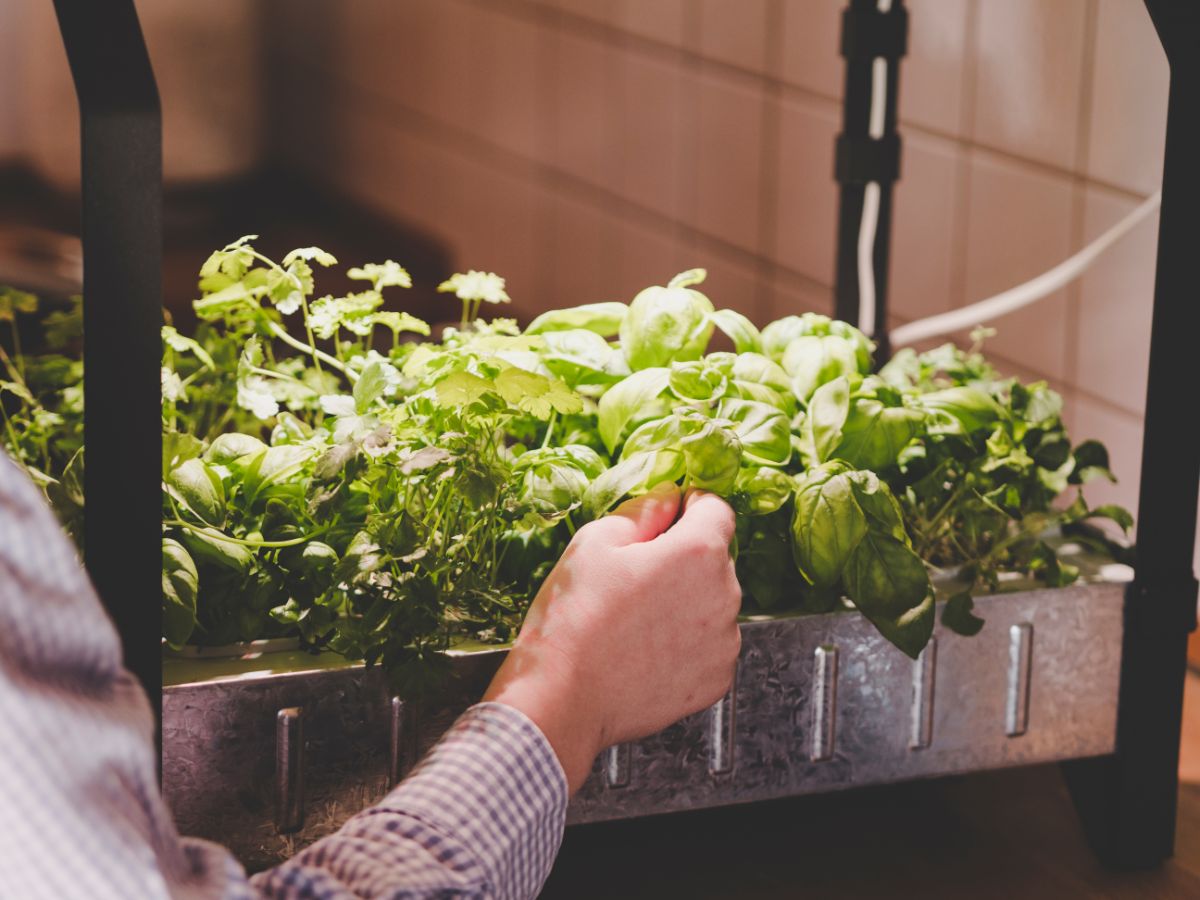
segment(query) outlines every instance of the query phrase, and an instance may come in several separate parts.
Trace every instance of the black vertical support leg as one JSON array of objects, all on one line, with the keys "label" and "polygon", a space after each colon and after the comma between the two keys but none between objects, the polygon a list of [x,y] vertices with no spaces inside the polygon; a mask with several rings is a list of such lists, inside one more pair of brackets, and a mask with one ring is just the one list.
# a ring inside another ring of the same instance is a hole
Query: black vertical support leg
[{"label": "black vertical support leg", "polygon": [[161,116],[157,89],[133,0],[54,0],[79,103],[82,145],[82,229],[84,266],[85,464],[84,554],[91,579],[122,636],[127,667],[143,682],[157,716],[161,686],[161,423],[160,402],[161,250]]},{"label": "black vertical support leg", "polygon": [[1140,489],[1135,580],[1127,594],[1116,756],[1066,766],[1066,775],[1090,841],[1105,864],[1127,869],[1154,866],[1173,854],[1187,633],[1196,626],[1197,583],[1193,570],[1197,493],[1200,488],[1200,447],[1179,432],[1180,398],[1195,385],[1196,300],[1195,215],[1200,206],[1200,130],[1194,113],[1200,103],[1200,61],[1193,50],[1200,37],[1200,5],[1169,0],[1145,0],[1170,64],[1171,74]]},{"label": "black vertical support leg", "polygon": [[[892,189],[900,171],[900,139],[896,129],[899,63],[907,48],[908,14],[901,0],[851,0],[843,15],[841,51],[846,60],[842,133],[837,137],[835,176],[840,185],[835,278],[835,316],[867,330],[878,344],[877,359],[881,362],[889,358],[887,308]],[[873,203],[878,211],[870,253],[875,312],[862,318],[863,286],[860,281],[858,263],[864,208]],[[885,89],[875,103],[882,103],[882,115],[872,116],[873,94],[878,83],[877,70],[885,75]]]}]

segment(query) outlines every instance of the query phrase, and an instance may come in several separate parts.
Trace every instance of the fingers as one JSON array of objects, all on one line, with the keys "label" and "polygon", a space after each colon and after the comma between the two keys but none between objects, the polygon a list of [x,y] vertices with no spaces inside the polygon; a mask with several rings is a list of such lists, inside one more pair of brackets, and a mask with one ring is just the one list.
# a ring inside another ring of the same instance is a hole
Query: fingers
[{"label": "fingers", "polygon": [[619,546],[650,541],[670,528],[679,511],[681,498],[678,486],[670,482],[663,482],[645,494],[627,501],[619,506],[613,513],[587,525],[580,533],[586,532],[613,546]]},{"label": "fingers", "polygon": [[683,512],[678,521],[667,531],[667,536],[673,539],[706,544],[710,543],[727,548],[733,540],[735,527],[735,515],[730,505],[714,494],[701,491],[690,491],[685,499]]}]

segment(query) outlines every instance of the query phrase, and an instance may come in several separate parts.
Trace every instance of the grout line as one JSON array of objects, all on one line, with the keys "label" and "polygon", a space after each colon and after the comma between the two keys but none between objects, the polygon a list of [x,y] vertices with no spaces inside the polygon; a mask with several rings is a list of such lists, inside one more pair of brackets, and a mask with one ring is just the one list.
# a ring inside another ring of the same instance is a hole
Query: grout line
[{"label": "grout line", "polygon": [[[775,261],[778,233],[779,186],[782,168],[780,91],[778,85],[767,85],[763,91],[760,158],[759,163],[760,218],[757,245],[763,261],[759,263],[756,274],[756,304],[759,318],[765,321],[773,318],[776,307],[774,293],[777,265]],[[783,55],[783,0],[768,0],[767,13],[767,33],[764,51],[764,63],[767,70],[773,72],[782,71]]]},{"label": "grout line", "polygon": [[[502,12],[546,26],[574,32],[579,36],[620,45],[629,52],[652,56],[660,62],[666,57],[672,57],[686,70],[696,73],[730,77],[743,85],[762,89],[775,88],[785,100],[809,102],[838,114],[841,107],[841,94],[832,94],[787,81],[767,71],[757,71],[702,55],[687,48],[700,45],[698,26],[700,14],[698,4],[688,3],[684,45],[680,46],[627,31],[616,25],[598,21],[567,10],[554,9],[530,0],[457,0],[475,6],[490,6]],[[968,82],[964,87],[963,134],[955,134],[907,120],[901,115],[900,123],[905,134],[949,141],[964,147],[978,148],[1048,174],[1070,177],[1075,173],[1069,168],[1033,159],[973,141],[974,125],[975,63],[977,59],[977,0],[972,0],[967,15],[968,40],[967,65]],[[1144,199],[1148,196],[1110,182],[1089,179],[1129,198]]]},{"label": "grout line", "polygon": [[[458,128],[410,107],[399,101],[335,77],[328,90],[343,100],[342,113],[349,112],[351,106],[386,107],[391,115],[385,118],[371,117],[389,128],[402,128],[398,119],[403,118],[403,135],[437,146],[438,150],[455,152],[471,161],[491,167],[508,175],[532,180],[551,190],[560,190],[577,200],[633,224],[666,234],[675,228],[690,247],[720,255],[746,268],[757,269],[762,263],[769,263],[788,273],[796,281],[816,289],[829,289],[829,285],[808,274],[785,266],[756,253],[744,249],[628,199],[545,162],[534,161],[504,147],[486,142],[477,133]],[[300,68],[326,76],[330,73],[301,61],[292,61]]]},{"label": "grout line", "polygon": [[[967,260],[971,205],[971,171],[975,148],[973,143],[964,144],[956,159],[956,194],[952,218],[953,242],[949,291],[951,308],[961,307],[966,301]],[[974,136],[974,116],[977,80],[978,38],[978,0],[969,0],[965,21],[962,105],[960,109],[959,130],[965,135]]]},{"label": "grout line", "polygon": [[[1075,137],[1074,175],[1072,179],[1072,205],[1069,240],[1072,252],[1083,245],[1085,234],[1086,193],[1085,189],[1090,150],[1090,139],[1094,100],[1094,80],[1098,16],[1097,0],[1087,0],[1084,13],[1084,40],[1081,64],[1080,106]],[[1080,379],[1080,364],[1079,339],[1083,300],[1082,279],[1076,279],[1067,286],[1066,325],[1063,338],[1065,372],[1070,383],[1077,384]]]}]

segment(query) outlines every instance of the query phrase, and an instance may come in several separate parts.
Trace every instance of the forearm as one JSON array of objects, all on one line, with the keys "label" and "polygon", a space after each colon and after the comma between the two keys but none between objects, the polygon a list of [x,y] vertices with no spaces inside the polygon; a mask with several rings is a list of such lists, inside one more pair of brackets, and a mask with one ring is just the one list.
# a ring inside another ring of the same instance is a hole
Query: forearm
[{"label": "forearm", "polygon": [[417,769],[380,803],[351,819],[343,828],[274,869],[254,877],[252,884],[266,897],[446,896],[515,898],[535,896],[548,874],[562,837],[567,801],[567,784],[553,749],[537,727],[522,712],[498,703],[482,703],[460,718]]}]

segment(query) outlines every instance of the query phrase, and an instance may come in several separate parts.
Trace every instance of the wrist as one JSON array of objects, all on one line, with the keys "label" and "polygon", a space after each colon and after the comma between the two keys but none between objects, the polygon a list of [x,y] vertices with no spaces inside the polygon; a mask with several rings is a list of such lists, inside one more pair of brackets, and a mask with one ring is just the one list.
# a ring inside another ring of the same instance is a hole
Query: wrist
[{"label": "wrist", "polygon": [[536,725],[551,746],[565,774],[569,791],[572,795],[585,781],[602,746],[602,729],[594,722],[584,692],[574,689],[574,679],[562,666],[552,667],[543,659],[530,658],[531,654],[516,646],[509,654],[483,697],[487,701],[503,703],[522,712]]}]

